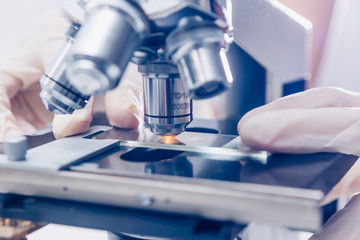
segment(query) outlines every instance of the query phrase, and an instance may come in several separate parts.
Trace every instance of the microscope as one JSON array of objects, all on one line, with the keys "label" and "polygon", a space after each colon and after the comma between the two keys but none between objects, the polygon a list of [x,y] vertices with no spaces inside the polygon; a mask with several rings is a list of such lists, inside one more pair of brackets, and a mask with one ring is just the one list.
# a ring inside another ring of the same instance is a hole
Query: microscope
[{"label": "microscope", "polygon": [[177,135],[185,131],[185,127],[192,121],[192,99],[206,99],[217,95],[229,88],[233,80],[227,59],[226,52],[232,41],[232,29],[230,17],[225,6],[216,0],[107,0],[76,1],[65,1],[63,9],[64,16],[72,23],[67,33],[66,41],[54,63],[46,72],[41,80],[42,91],[40,95],[47,109],[55,113],[70,114],[77,109],[83,108],[92,95],[100,95],[114,88],[118,85],[129,62],[132,61],[138,65],[138,70],[143,76],[144,110],[144,121],[155,134],[163,136]]},{"label": "microscope", "polygon": [[[65,42],[54,62],[41,79],[41,97],[47,108],[54,113],[71,114],[74,110],[83,108],[92,95],[101,95],[118,85],[129,62],[137,63],[139,72],[143,74],[144,120],[154,134],[165,136],[177,135],[178,145],[155,141],[157,136],[152,134],[150,139],[140,138],[139,131],[95,125],[87,133],[56,140],[50,131],[28,137],[29,148],[23,161],[13,161],[5,154],[0,154],[0,208],[2,216],[27,219],[41,223],[50,222],[101,229],[136,240],[148,235],[150,239],[229,239],[241,231],[239,238],[246,240],[271,239],[299,239],[297,230],[316,231],[328,214],[320,204],[324,196],[333,188],[356,161],[356,156],[321,153],[301,155],[260,152],[243,146],[236,131],[236,124],[242,114],[254,107],[303,89],[309,76],[311,31],[311,23],[276,0],[65,0],[62,13],[70,23]],[[214,125],[204,121],[197,126],[217,131],[209,132],[191,131],[187,126],[192,121],[192,99],[204,99],[217,96],[226,102],[221,109],[226,119],[234,117],[237,121]],[[14,147],[11,151],[19,153],[19,147]],[[304,167],[312,169],[311,173],[304,171]]]}]

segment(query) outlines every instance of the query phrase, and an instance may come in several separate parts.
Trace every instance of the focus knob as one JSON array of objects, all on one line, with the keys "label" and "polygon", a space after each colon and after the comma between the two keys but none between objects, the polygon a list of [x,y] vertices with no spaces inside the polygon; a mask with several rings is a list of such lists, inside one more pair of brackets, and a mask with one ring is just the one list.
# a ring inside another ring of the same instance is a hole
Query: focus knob
[{"label": "focus knob", "polygon": [[18,137],[13,137],[5,139],[4,143],[3,144],[4,152],[9,160],[14,161],[21,161],[26,159],[27,145],[27,138],[24,136],[20,136]]}]

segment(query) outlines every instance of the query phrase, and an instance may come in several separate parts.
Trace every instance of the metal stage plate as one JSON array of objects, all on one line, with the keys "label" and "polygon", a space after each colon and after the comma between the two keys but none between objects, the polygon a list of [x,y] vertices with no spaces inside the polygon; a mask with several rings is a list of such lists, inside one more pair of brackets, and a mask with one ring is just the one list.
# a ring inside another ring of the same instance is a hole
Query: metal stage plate
[{"label": "metal stage plate", "polygon": [[28,162],[10,162],[0,155],[0,192],[6,194],[18,194],[24,196],[34,196],[60,200],[69,200],[79,202],[150,211],[156,213],[169,213],[195,216],[210,220],[233,222],[243,224],[255,221],[276,226],[284,226],[299,229],[314,230],[323,224],[323,209],[319,204],[325,195],[336,185],[357,159],[355,156],[325,153],[299,155],[281,154],[268,154],[264,152],[253,151],[245,147],[234,133],[235,125],[231,128],[233,132],[215,131],[198,127],[197,124],[211,126],[207,122],[194,121],[188,131],[171,140],[173,144],[164,144],[168,141],[149,133],[148,129],[136,130],[113,129],[98,127],[92,128],[92,132],[66,140],[53,140],[48,133],[29,137],[29,143],[32,149],[28,151]]}]

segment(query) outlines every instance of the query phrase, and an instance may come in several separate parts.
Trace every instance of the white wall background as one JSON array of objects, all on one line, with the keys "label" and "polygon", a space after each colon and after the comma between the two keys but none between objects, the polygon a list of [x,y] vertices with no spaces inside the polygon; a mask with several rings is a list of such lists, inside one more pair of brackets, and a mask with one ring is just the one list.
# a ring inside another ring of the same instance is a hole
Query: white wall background
[{"label": "white wall background", "polygon": [[59,9],[62,0],[0,0],[0,44],[0,57],[9,52],[13,48],[31,31],[37,23],[42,15],[47,11],[52,10]]},{"label": "white wall background", "polygon": [[335,3],[334,10],[323,57],[320,64],[317,78],[320,86],[335,86],[344,88],[355,91],[360,91],[360,0],[337,0]]},{"label": "white wall background", "polygon": [[[320,64],[317,78],[319,86],[337,86],[346,88],[350,90],[360,91],[360,0],[337,0],[334,9],[333,20],[330,27],[328,39],[324,55]],[[15,47],[17,43],[27,35],[39,20],[41,16],[47,11],[59,8],[62,0],[0,0],[0,57],[5,55]]]}]

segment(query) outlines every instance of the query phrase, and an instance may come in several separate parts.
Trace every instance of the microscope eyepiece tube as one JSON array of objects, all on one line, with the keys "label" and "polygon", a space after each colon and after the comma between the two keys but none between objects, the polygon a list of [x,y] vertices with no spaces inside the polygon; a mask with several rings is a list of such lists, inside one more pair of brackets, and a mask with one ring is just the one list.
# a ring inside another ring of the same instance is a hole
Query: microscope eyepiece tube
[{"label": "microscope eyepiece tube", "polygon": [[166,42],[167,50],[167,57],[177,64],[181,77],[184,81],[185,90],[188,96],[194,99],[203,99],[212,97],[221,93],[230,87],[232,81],[232,77],[225,53],[225,49],[227,46],[224,36],[225,32],[214,24],[200,21],[187,25],[181,26],[169,35]]},{"label": "microscope eyepiece tube", "polygon": [[[160,65],[162,64],[155,64],[151,66],[139,66],[139,71],[145,73],[143,76],[144,100],[144,117],[145,123],[149,125],[152,132],[158,135],[166,136],[177,135],[185,131],[185,127],[192,121],[192,100],[186,96],[183,85],[176,68],[171,66],[168,64]],[[172,69],[175,69],[174,73],[170,73]],[[154,71],[159,73],[148,73]]]},{"label": "microscope eyepiece tube", "polygon": [[146,36],[149,28],[147,18],[140,8],[136,6],[135,2],[122,0],[104,0],[100,1],[94,0],[89,3],[86,9],[87,12],[86,17],[81,29],[77,35],[69,57],[69,65],[66,71],[66,76],[74,87],[80,92],[85,95],[102,94],[111,89],[116,87],[135,50],[139,47]]}]

